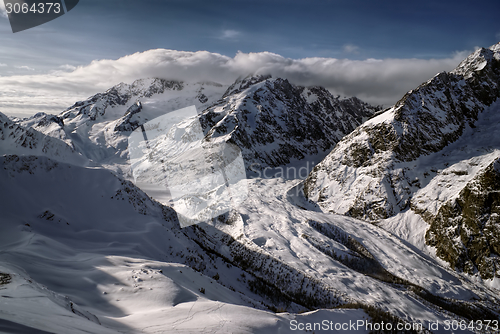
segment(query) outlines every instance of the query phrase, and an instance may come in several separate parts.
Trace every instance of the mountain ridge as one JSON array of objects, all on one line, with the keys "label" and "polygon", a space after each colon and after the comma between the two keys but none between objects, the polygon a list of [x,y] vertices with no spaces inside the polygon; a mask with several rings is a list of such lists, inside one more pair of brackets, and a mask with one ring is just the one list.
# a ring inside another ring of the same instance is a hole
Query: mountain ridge
[{"label": "mountain ridge", "polygon": [[[402,108],[383,113],[355,98],[340,99],[321,87],[301,87],[279,78],[252,76],[241,78],[229,87],[208,83],[168,83],[149,79],[130,85],[121,84],[86,101],[78,102],[58,116],[40,114],[14,123],[23,131],[40,129],[38,143],[49,137],[97,165],[88,167],[54,161],[42,151],[23,151],[12,145],[13,154],[0,156],[0,202],[9,208],[0,218],[0,275],[3,295],[24,314],[35,313],[25,320],[29,325],[41,321],[43,329],[64,333],[59,324],[72,328],[63,318],[78,319],[88,333],[100,325],[70,310],[89,312],[112,332],[204,332],[208,331],[273,333],[290,331],[290,320],[316,322],[320,319],[422,324],[424,329],[437,322],[499,319],[499,291],[498,278],[483,280],[451,269],[425,249],[413,245],[377,224],[323,211],[302,195],[300,177],[247,177],[248,196],[243,202],[231,202],[231,210],[210,220],[182,229],[174,207],[159,202],[127,178],[127,138],[134,129],[144,138],[140,126],[168,112],[193,104],[198,108],[198,115],[171,126],[182,141],[196,125],[203,134],[196,138],[215,145],[222,143],[237,144],[248,165],[304,167],[312,156],[341,148],[358,152],[339,154],[339,163],[351,164],[343,170],[358,172],[356,177],[368,177],[394,170],[388,179],[396,185],[396,177],[401,176],[400,195],[387,188],[393,197],[401,196],[407,220],[420,222],[416,207],[426,209],[433,218],[438,211],[445,220],[429,231],[438,246],[465,230],[487,234],[491,229],[487,222],[473,231],[474,224],[466,220],[477,212],[488,220],[496,216],[498,167],[496,143],[491,147],[491,133],[500,123],[500,114],[495,103],[467,115],[461,115],[460,103],[438,92],[460,74],[442,74],[433,79],[434,90],[424,85],[401,101]],[[42,296],[67,296],[63,309],[34,308],[35,297],[24,298],[16,290],[19,272],[4,264],[14,264],[31,276],[32,281],[46,286]],[[400,132],[433,139],[421,151],[417,165],[413,159],[416,151],[395,152]],[[460,259],[461,249],[455,247],[457,263],[486,258],[485,268],[493,262],[482,245],[472,259]],[[475,90],[458,82],[450,97]],[[423,117],[410,107],[423,104],[430,104]],[[161,150],[155,155],[144,156],[145,162],[161,162]],[[423,121],[426,132],[411,128],[413,119]],[[363,151],[363,140],[371,141],[378,151]],[[388,127],[398,111],[400,128],[392,130]],[[479,54],[468,67],[478,69],[484,56]],[[447,211],[463,224],[448,226]],[[462,105],[472,107],[483,96],[473,96]],[[449,211],[441,210],[452,198],[458,201]],[[456,111],[433,113],[441,107],[454,107]],[[180,169],[183,176],[197,175],[195,170]],[[349,204],[350,197],[343,193],[338,203]],[[356,184],[347,180],[344,185],[357,191]],[[372,192],[367,202],[379,204]],[[7,319],[19,321],[19,317],[5,313]],[[362,130],[384,123],[367,134]],[[158,136],[158,146],[169,144]],[[12,282],[3,283],[3,277],[13,277]],[[440,128],[449,117],[450,127]],[[441,150],[446,133],[449,143]],[[313,184],[305,182],[307,193]],[[438,235],[445,229],[450,235]],[[374,182],[368,188],[377,190]]]},{"label": "mountain ridge", "polygon": [[[90,159],[98,163],[120,166],[121,172],[127,174],[127,137],[132,131],[156,117],[192,104],[197,107],[200,121],[206,135],[205,141],[228,140],[235,143],[243,150],[247,168],[253,163],[274,167],[290,163],[290,158],[301,159],[310,155],[326,154],[333,145],[374,113],[378,108],[369,105],[354,97],[342,99],[334,97],[323,87],[301,87],[290,84],[287,80],[265,76],[250,76],[237,80],[229,87],[211,82],[193,84],[154,78],[138,80],[130,85],[121,83],[105,92],[97,94],[84,101],[77,102],[57,116],[49,116],[41,113],[22,121],[22,125],[32,127],[48,135],[61,139]],[[256,124],[247,124],[250,120]]]},{"label": "mountain ridge", "polygon": [[369,105],[354,97],[341,100],[322,87],[306,87],[296,86],[284,79],[274,79],[269,76],[248,77],[235,82],[224,95],[223,100],[203,112],[200,119],[203,128],[208,132],[206,136],[207,140],[219,140],[222,136],[242,149],[243,156],[248,164],[255,163],[259,165],[275,167],[289,163],[291,158],[302,159],[306,156],[320,154],[329,150],[345,135],[349,133],[375,112],[378,108]]},{"label": "mountain ridge", "polygon": [[[454,202],[475,176],[479,177],[500,154],[500,140],[495,134],[500,128],[497,101],[500,96],[500,43],[486,49],[479,49],[465,59],[456,69],[449,73],[443,72],[408,93],[391,108],[369,120],[343,139],[325,159],[315,167],[305,182],[305,192],[309,198],[318,202],[325,210],[372,221],[379,221],[410,209],[420,214],[430,224],[432,232],[427,234],[427,244],[437,247],[438,256],[454,265],[458,263],[469,263],[466,270],[463,264],[457,266],[458,270],[473,274],[477,267],[483,279],[500,275],[500,264],[491,265],[497,251],[483,243],[481,256],[474,255],[472,260],[466,253],[474,242],[467,239],[481,239],[482,227],[467,225],[476,232],[462,235],[461,242],[451,242],[461,233],[435,233],[443,226],[450,226],[441,219],[439,225],[435,220],[440,208],[457,206]],[[459,209],[453,216],[448,209],[447,219],[460,219]],[[447,252],[445,245],[455,245]],[[489,264],[480,264],[485,258]]]}]

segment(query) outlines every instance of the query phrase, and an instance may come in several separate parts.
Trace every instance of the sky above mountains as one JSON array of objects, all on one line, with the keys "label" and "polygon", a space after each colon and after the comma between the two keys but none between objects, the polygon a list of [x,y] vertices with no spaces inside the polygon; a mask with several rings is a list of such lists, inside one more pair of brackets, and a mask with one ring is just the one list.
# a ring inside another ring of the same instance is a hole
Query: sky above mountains
[{"label": "sky above mountains", "polygon": [[[52,78],[52,86],[43,88],[63,96],[70,93],[66,99],[83,98],[101,88],[142,77],[133,64],[100,78],[90,79],[87,73],[85,85],[74,81],[77,75],[72,72],[93,66],[92,61],[114,60],[151,49],[163,49],[193,52],[208,51],[219,65],[240,58],[240,68],[211,77],[213,81],[232,80],[247,69],[261,69],[269,64],[269,54],[273,54],[284,71],[301,73],[292,77],[307,84],[324,84],[338,94],[358,95],[373,103],[391,104],[400,95],[438,72],[452,69],[468,53],[478,46],[487,47],[500,41],[500,3],[496,1],[483,1],[480,5],[467,1],[431,1],[407,2],[403,1],[257,0],[226,0],[208,1],[186,0],[81,0],[77,7],[67,14],[42,26],[14,34],[0,5],[0,83],[5,89],[0,95],[0,111],[30,113],[38,109],[55,113],[65,103],[54,94],[53,99],[59,103],[42,103],[37,107],[27,100],[20,101],[30,94],[26,89],[35,89]],[[177,70],[185,68],[188,77],[198,65],[213,66],[212,62],[201,62],[195,56],[194,63],[182,64]],[[142,56],[142,61],[149,64],[147,72],[155,73],[154,59]],[[327,73],[331,76],[327,84],[315,74]],[[349,78],[340,74],[344,68],[353,75]],[[65,81],[64,87],[54,81]],[[213,73],[204,66],[202,71]],[[9,102],[3,98],[10,95]]]}]

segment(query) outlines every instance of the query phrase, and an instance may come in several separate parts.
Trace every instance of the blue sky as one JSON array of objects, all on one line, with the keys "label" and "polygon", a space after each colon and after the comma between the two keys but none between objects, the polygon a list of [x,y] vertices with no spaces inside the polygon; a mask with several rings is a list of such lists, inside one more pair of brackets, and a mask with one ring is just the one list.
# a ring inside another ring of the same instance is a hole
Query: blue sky
[{"label": "blue sky", "polygon": [[[59,70],[71,71],[78,66],[88,66],[93,60],[118,58],[157,48],[187,51],[204,50],[233,58],[239,51],[246,53],[272,52],[288,59],[297,59],[319,57],[357,61],[395,59],[443,60],[443,67],[433,66],[429,72],[453,69],[458,54],[472,52],[476,46],[487,47],[500,41],[500,1],[439,1],[315,0],[219,0],[215,1],[181,0],[80,0],[79,5],[66,15],[39,27],[13,34],[6,17],[0,17],[0,77],[47,74]],[[423,76],[414,79],[418,85]],[[454,59],[453,65],[446,59]],[[413,88],[408,84],[405,88]]]},{"label": "blue sky", "polygon": [[116,58],[139,51],[161,48],[189,51],[205,50],[232,56],[238,51],[247,52],[270,51],[289,58],[326,57],[357,59],[376,58],[444,58],[456,51],[471,50],[477,46],[488,46],[500,41],[500,1],[483,1],[475,4],[471,1],[391,1],[265,0],[219,0],[215,1],[181,0],[82,0],[75,9],[63,17],[36,28],[12,35],[7,19],[0,20],[0,62],[6,64],[14,63],[18,66],[28,66],[33,68],[67,64],[85,64],[95,59]]}]

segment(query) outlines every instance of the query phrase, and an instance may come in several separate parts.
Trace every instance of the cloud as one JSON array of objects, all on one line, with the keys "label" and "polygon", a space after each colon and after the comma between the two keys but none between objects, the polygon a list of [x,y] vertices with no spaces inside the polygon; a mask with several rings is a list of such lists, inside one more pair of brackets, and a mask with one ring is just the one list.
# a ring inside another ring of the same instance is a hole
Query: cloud
[{"label": "cloud", "polygon": [[73,71],[77,69],[77,67],[72,65],[67,64],[59,66],[60,69],[66,71]]},{"label": "cloud", "polygon": [[231,39],[235,39],[241,35],[242,34],[238,31],[234,30],[223,30],[221,36],[218,38],[223,39],[227,39],[227,40]]},{"label": "cloud", "polygon": [[6,64],[0,63],[0,67],[5,67],[9,65]]},{"label": "cloud", "polygon": [[20,69],[32,71],[36,70],[35,69],[28,66],[15,66],[15,68]]},{"label": "cloud", "polygon": [[343,46],[343,50],[345,53],[352,54],[358,54],[360,49],[358,46],[351,44],[347,44]]},{"label": "cloud", "polygon": [[47,74],[6,76],[0,77],[0,86],[4,87],[0,93],[0,112],[17,113],[32,113],[42,110],[58,113],[74,103],[98,92],[102,92],[121,82],[130,83],[139,78],[157,77],[172,80],[182,80],[191,82],[208,81],[230,84],[239,77],[251,74],[271,74],[275,77],[287,78],[293,83],[306,86],[318,85],[328,88],[332,93],[344,96],[356,96],[369,103],[389,105],[393,104],[407,92],[440,72],[452,70],[467,56],[468,52],[458,52],[445,59],[378,59],[356,60],[328,58],[315,58],[291,59],[270,52],[250,53],[239,52],[233,57],[205,51],[189,52],[159,49],[129,55],[115,60],[106,59],[93,61],[85,66],[80,66],[73,70],[68,68]]}]

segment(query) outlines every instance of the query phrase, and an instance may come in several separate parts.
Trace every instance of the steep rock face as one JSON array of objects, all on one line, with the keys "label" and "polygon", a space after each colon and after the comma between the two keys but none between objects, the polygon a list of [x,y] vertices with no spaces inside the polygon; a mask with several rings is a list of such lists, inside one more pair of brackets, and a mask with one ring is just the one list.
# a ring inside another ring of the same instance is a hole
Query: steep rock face
[{"label": "steep rock face", "polygon": [[58,116],[39,115],[23,122],[28,125],[47,134],[60,138],[90,159],[103,164],[125,164],[127,157],[127,139],[131,132],[156,117],[194,104],[197,108],[207,140],[230,141],[242,150],[248,169],[252,163],[274,167],[289,163],[293,159],[301,159],[309,155],[325,154],[344,136],[374,114],[377,109],[355,98],[340,99],[321,87],[306,88],[293,85],[283,79],[273,79],[269,76],[250,76],[239,80],[227,87],[211,82],[193,84],[159,79],[139,80],[130,85],[121,84],[81,102],[76,103]]},{"label": "steep rock face", "polygon": [[437,247],[437,255],[449,262],[452,266],[471,273],[477,268],[483,277],[492,277],[495,271],[492,259],[496,251],[488,245],[496,239],[492,228],[486,226],[496,226],[492,195],[500,189],[496,183],[489,184],[485,194],[473,186],[482,180],[492,178],[490,170],[500,154],[500,140],[497,134],[500,129],[499,108],[497,100],[500,95],[500,43],[487,49],[478,50],[465,59],[455,70],[449,73],[441,73],[408,93],[394,106],[366,122],[343,139],[325,159],[315,167],[306,180],[304,188],[308,197],[316,201],[326,210],[359,218],[375,221],[389,217],[410,208],[420,214],[431,226],[427,236],[427,243]]},{"label": "steep rock face", "polygon": [[273,79],[267,76],[257,76],[239,80],[229,88],[220,102],[204,111],[200,119],[202,126],[207,134],[207,140],[225,140],[237,145],[242,151],[247,167],[252,164],[275,167],[289,163],[293,159],[302,159],[308,155],[315,155],[327,151],[341,139],[374,113],[378,109],[354,98],[340,100],[322,87],[314,87],[308,88],[296,86],[283,79]]},{"label": "steep rock face", "polygon": [[[324,207],[332,211],[361,218],[374,220],[388,217],[408,207],[412,193],[419,188],[414,186],[419,182],[407,176],[410,167],[400,163],[415,161],[422,156],[437,152],[454,142],[462,135],[466,127],[474,127],[479,114],[499,96],[498,83],[500,79],[500,56],[495,48],[479,50],[468,58],[452,73],[441,73],[407,94],[394,106],[365,123],[340,142],[325,160],[316,167],[306,182],[306,190],[309,197],[322,203]],[[339,203],[338,199],[342,198],[347,194],[348,199]],[[480,62],[481,66],[470,65]]]},{"label": "steep rock face", "polygon": [[130,132],[134,130],[140,126],[139,120],[137,119],[133,119],[135,115],[141,112],[143,108],[141,103],[142,102],[138,101],[137,102],[128,108],[124,116],[121,119],[120,118],[121,122],[115,126],[114,131],[121,132]]},{"label": "steep rock face", "polygon": [[498,158],[464,187],[457,198],[445,203],[434,217],[428,218],[431,225],[426,234],[426,243],[437,248],[437,255],[449,262],[451,266],[467,273],[474,274],[477,268],[483,279],[490,279],[500,274],[500,158]]}]

